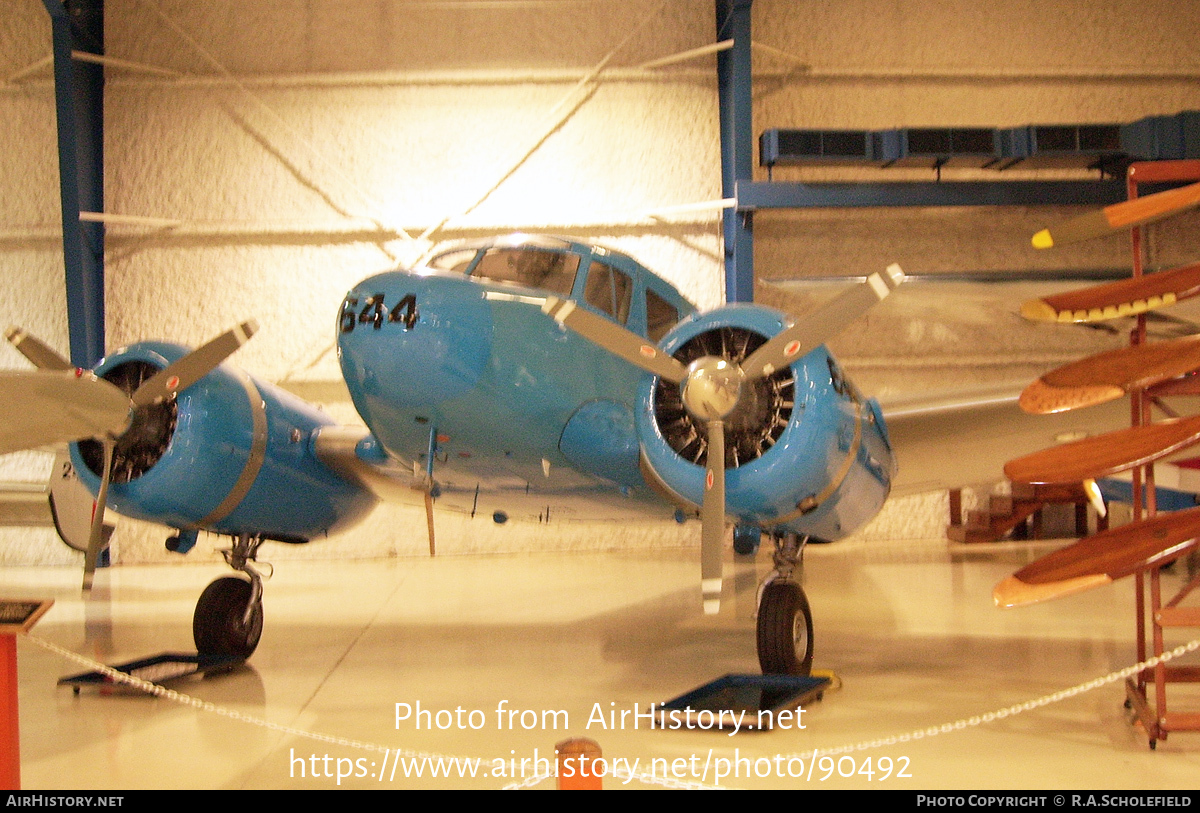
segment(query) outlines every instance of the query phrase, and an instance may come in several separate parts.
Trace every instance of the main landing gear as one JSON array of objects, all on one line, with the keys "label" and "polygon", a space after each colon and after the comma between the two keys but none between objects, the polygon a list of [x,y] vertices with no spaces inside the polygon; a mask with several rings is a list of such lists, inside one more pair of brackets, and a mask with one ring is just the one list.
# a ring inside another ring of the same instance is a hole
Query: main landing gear
[{"label": "main landing gear", "polygon": [[811,671],[813,655],[813,627],[810,609],[802,587],[793,578],[793,573],[801,563],[803,547],[809,538],[792,534],[772,535],[775,546],[774,560],[775,568],[765,579],[759,590],[757,625],[757,646],[760,665],[763,673],[799,676],[808,676]]},{"label": "main landing gear", "polygon": [[258,645],[263,625],[263,610],[262,605],[263,583],[262,575],[254,565],[258,548],[262,541],[260,537],[243,534],[237,537],[232,548],[223,552],[228,565],[248,577],[223,577],[209,584],[198,600],[193,619],[193,635],[199,656],[211,656],[249,658]]}]

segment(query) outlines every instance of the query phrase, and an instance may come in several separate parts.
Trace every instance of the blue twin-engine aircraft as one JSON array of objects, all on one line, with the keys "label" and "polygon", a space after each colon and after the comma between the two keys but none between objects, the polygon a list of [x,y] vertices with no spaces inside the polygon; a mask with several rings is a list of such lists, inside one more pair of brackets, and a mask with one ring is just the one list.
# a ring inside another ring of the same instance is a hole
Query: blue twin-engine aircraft
[{"label": "blue twin-engine aircraft", "polygon": [[704,609],[715,613],[720,598],[722,541],[727,523],[735,524],[735,547],[753,546],[764,531],[775,543],[775,568],[761,592],[757,637],[761,667],[771,673],[807,673],[812,660],[812,621],[804,594],[793,575],[805,540],[843,538],[875,515],[889,494],[897,466],[879,405],[860,396],[823,344],[828,338],[895,288],[904,278],[898,266],[871,275],[797,322],[767,307],[740,303],[700,314],[676,289],[621,252],[559,238],[517,236],[442,249],[417,267],[368,277],[347,294],[338,317],[338,351],[345,382],[368,431],[345,429],[302,401],[223,362],[255,329],[247,322],[193,352],[175,344],[143,342],[115,351],[90,371],[77,369],[42,343],[14,327],[8,338],[39,370],[6,373],[0,381],[0,404],[13,419],[0,432],[0,452],[69,441],[71,464],[97,501],[86,558],[85,587],[101,550],[103,507],[177,528],[167,547],[186,553],[202,529],[235,539],[226,559],[241,575],[213,581],[198,601],[193,628],[200,653],[250,656],[262,628],[262,580],[254,564],[261,541],[306,542],[353,525],[383,496],[506,518],[701,517]]},{"label": "blue twin-engine aircraft", "polygon": [[896,464],[877,403],[863,399],[822,344],[829,335],[890,292],[903,278],[898,266],[871,276],[801,322],[759,305],[732,305],[701,314],[672,286],[620,252],[557,238],[519,236],[448,248],[413,268],[369,277],[347,294],[338,317],[338,350],[345,382],[369,431],[344,429],[299,400],[222,362],[255,330],[248,322],[194,351],[172,344],[145,341],[111,353],[92,371],[76,369],[42,343],[15,328],[8,337],[39,370],[7,374],[2,396],[7,414],[24,416],[0,431],[0,452],[67,441],[74,470],[98,501],[86,558],[85,584],[89,584],[100,546],[103,507],[179,529],[167,547],[186,553],[201,529],[235,538],[228,562],[247,577],[221,578],[206,589],[195,610],[194,635],[201,653],[250,656],[262,632],[262,579],[253,565],[262,540],[302,543],[351,526],[381,497],[425,502],[495,517],[604,518],[701,516],[704,609],[716,612],[721,594],[721,547],[728,518],[742,547],[765,531],[777,542],[776,570],[762,594],[758,636],[760,659],[767,672],[806,672],[811,664],[811,619],[803,592],[792,576],[804,539],[841,539],[876,514],[888,494]]}]

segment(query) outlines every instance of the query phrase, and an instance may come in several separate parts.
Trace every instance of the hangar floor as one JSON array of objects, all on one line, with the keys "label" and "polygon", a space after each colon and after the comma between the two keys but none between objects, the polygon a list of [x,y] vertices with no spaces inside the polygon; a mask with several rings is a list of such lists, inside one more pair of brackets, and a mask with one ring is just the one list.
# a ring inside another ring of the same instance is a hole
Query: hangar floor
[{"label": "hangar floor", "polygon": [[[639,759],[636,770],[672,768],[684,779],[736,787],[808,785],[815,788],[1196,789],[1200,775],[1200,734],[1174,733],[1154,751],[1127,718],[1119,682],[1008,718],[821,761],[811,775],[806,754],[950,724],[1067,689],[1134,663],[1132,584],[1123,583],[1045,606],[1003,612],[991,607],[991,587],[1031,555],[1027,545],[954,554],[941,542],[905,547],[849,543],[811,548],[806,555],[806,585],[816,620],[817,668],[835,670],[843,685],[806,709],[800,729],[746,732],[655,730],[603,716],[661,702],[726,673],[755,671],[752,612],[756,580],[771,566],[765,548],[755,560],[728,562],[724,609],[713,619],[699,613],[697,550],[479,556],[347,562],[284,562],[266,588],[266,629],[258,652],[240,671],[173,687],[216,707],[270,722],[276,729],[137,693],[75,695],[55,681],[81,668],[28,640],[19,643],[23,787],[28,789],[253,788],[322,788],[359,786],[389,787],[501,787],[570,735],[598,740],[607,758]],[[79,600],[77,571],[60,568],[13,568],[0,571],[0,596],[53,596],[57,603],[33,631],[43,640],[114,663],[191,646],[191,607],[203,586],[224,569],[206,566],[123,567],[104,573],[91,603]],[[452,778],[406,778],[395,750],[483,760],[474,779],[457,775],[466,762],[451,766]],[[433,712],[418,730],[411,719],[396,723],[396,703]],[[387,753],[302,736],[296,730],[391,748]],[[1200,695],[1170,694],[1173,710],[1200,709]],[[801,769],[791,755],[804,755],[804,779],[786,776]],[[518,714],[497,717],[498,706]],[[715,776],[736,767],[740,776]]]}]

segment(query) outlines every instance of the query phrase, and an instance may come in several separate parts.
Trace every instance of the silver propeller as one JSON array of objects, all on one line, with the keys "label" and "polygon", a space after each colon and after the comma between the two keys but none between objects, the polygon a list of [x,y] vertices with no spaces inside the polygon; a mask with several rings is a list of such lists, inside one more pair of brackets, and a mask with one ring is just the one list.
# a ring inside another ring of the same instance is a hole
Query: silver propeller
[{"label": "silver propeller", "polygon": [[131,416],[129,399],[119,388],[85,370],[39,370],[35,371],[5,371],[0,374],[0,413],[8,416],[0,427],[0,454],[44,446],[122,433],[127,429]]},{"label": "silver propeller", "polygon": [[91,590],[103,543],[104,516],[107,504],[107,498],[112,472],[112,464],[116,441],[109,435],[101,440],[103,452],[102,475],[100,485],[93,510],[92,520],[85,557],[82,590],[87,591]]},{"label": "silver propeller", "polygon": [[0,453],[64,442],[95,439],[102,444],[103,460],[99,491],[96,498],[85,561],[83,590],[90,590],[103,541],[103,521],[117,443],[131,425],[135,411],[179,394],[212,371],[257,331],[257,323],[248,320],[189,353],[143,382],[131,395],[89,371],[74,368],[43,343],[18,328],[8,328],[6,338],[40,370],[29,372],[6,372],[0,375],[0,410],[17,417],[0,429]]},{"label": "silver propeller", "polygon": [[904,274],[898,264],[891,264],[883,274],[872,273],[865,281],[845,291],[826,303],[813,314],[808,315],[768,341],[743,362],[742,368],[748,379],[753,380],[769,375],[802,357],[830,339],[845,327],[895,290],[904,279]]},{"label": "silver propeller", "polygon": [[610,320],[576,306],[574,302],[548,296],[541,309],[555,320],[615,355],[644,370],[677,384],[686,376],[686,369],[678,360],[660,350],[654,344]]},{"label": "silver propeller", "polygon": [[708,423],[708,451],[705,478],[705,489],[701,509],[702,537],[701,574],[702,600],[705,614],[714,615],[719,612],[723,578],[722,557],[722,547],[725,525],[725,450],[724,421],[711,419]]},{"label": "silver propeller", "polygon": [[725,418],[736,409],[746,385],[788,366],[812,351],[893,291],[905,278],[900,266],[892,263],[883,274],[873,273],[862,283],[847,290],[763,344],[739,365],[733,360],[711,356],[702,357],[686,366],[633,332],[570,301],[548,296],[542,310],[556,321],[618,357],[643,370],[680,385],[680,394],[687,412],[706,425],[708,446],[703,499],[701,507],[702,535],[701,579],[705,613],[718,613],[722,586],[722,546],[725,524]]},{"label": "silver propeller", "polygon": [[157,373],[138,387],[131,397],[134,406],[146,406],[163,401],[186,389],[205,376],[245,343],[258,329],[257,321],[251,320],[238,325],[206,343]]},{"label": "silver propeller", "polygon": [[41,370],[67,370],[72,369],[72,365],[65,359],[38,339],[17,326],[10,326],[5,333],[7,340],[28,360]]}]

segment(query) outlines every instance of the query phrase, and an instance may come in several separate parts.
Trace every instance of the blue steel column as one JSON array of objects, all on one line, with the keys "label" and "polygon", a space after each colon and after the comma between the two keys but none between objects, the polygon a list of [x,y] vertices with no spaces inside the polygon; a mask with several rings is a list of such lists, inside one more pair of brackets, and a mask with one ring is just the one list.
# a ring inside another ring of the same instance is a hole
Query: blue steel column
[{"label": "blue steel column", "polygon": [[52,24],[65,273],[71,361],[76,366],[91,367],[103,357],[105,345],[104,292],[104,224],[79,222],[80,211],[103,212],[103,67],[73,60],[73,49],[103,55],[103,0],[43,0]]},{"label": "blue steel column", "polygon": [[[716,0],[717,41],[733,39],[733,48],[718,53],[718,72],[723,198],[736,197],[738,181],[752,181],[753,165],[752,80],[751,73],[751,14],[752,0]],[[724,209],[723,215],[726,297],[727,302],[748,302],[753,300],[753,212]]]}]

